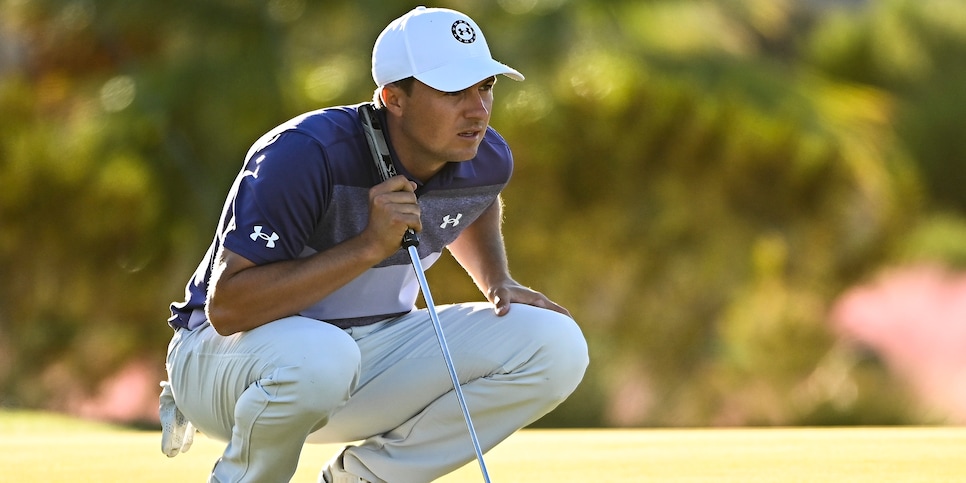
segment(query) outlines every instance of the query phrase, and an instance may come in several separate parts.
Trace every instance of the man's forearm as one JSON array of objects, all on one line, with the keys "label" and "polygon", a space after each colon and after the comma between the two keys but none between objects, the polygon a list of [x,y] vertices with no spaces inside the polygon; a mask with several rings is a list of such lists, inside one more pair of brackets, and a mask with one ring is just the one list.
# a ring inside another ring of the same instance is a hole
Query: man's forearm
[{"label": "man's forearm", "polygon": [[502,233],[502,200],[498,198],[470,226],[466,228],[454,242],[447,247],[454,257],[467,272],[481,291],[489,298],[488,290],[511,279],[507,259]]},{"label": "man's forearm", "polygon": [[328,250],[305,258],[284,261],[257,266],[243,257],[230,251],[223,251],[218,257],[210,285],[207,304],[208,317],[213,327],[223,335],[249,330],[274,320],[295,314],[337,290],[379,262],[381,258],[356,238]]}]

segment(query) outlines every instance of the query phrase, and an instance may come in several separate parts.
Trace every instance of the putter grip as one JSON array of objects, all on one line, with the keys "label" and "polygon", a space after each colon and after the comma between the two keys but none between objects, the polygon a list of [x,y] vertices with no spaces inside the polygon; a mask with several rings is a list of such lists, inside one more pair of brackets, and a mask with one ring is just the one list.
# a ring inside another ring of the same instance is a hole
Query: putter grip
[{"label": "putter grip", "polygon": [[[396,175],[391,152],[389,148],[380,122],[373,105],[365,104],[359,108],[360,118],[373,160],[382,180],[385,181]],[[420,244],[418,238],[412,229],[408,229],[401,239],[401,248],[416,247]]]}]

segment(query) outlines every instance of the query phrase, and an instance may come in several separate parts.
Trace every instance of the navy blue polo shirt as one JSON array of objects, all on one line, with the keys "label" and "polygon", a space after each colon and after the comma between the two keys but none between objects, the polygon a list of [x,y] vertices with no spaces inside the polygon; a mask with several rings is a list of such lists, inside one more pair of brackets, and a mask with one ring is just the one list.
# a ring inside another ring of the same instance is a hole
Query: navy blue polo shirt
[{"label": "navy blue polo shirt", "polygon": [[[193,311],[203,308],[215,255],[222,245],[259,265],[310,256],[359,234],[368,223],[368,190],[380,181],[361,126],[357,105],[314,110],[280,125],[257,140],[247,154],[244,166],[231,187],[212,243],[186,288],[184,301],[171,304],[170,326],[193,329],[204,321],[190,318]],[[417,190],[423,227],[418,251],[426,269],[438,259],[443,249],[494,202],[508,181],[512,171],[512,154],[504,139],[493,128],[488,128],[475,159],[450,163]],[[407,253],[402,249],[331,294],[298,314],[344,327],[364,325],[412,311],[420,288]],[[401,165],[396,165],[397,172],[412,178]]]}]

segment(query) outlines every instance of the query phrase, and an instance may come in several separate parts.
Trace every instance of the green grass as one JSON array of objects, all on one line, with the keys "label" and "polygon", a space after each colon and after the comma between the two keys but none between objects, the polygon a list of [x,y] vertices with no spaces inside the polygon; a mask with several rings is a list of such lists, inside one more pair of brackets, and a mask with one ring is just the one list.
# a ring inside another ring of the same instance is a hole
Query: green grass
[{"label": "green grass", "polygon": [[[902,427],[894,428],[836,428],[629,430],[526,430],[516,434],[488,454],[486,461],[494,483],[635,482],[714,482],[719,483],[794,482],[838,482],[861,483],[915,482],[932,483],[966,481],[966,427]],[[170,460],[160,453],[160,431],[138,431],[51,415],[25,412],[0,412],[0,482],[137,482],[141,483],[202,482],[224,446],[200,434],[189,452]],[[339,447],[335,445],[307,445],[293,482],[314,483],[318,470]],[[439,481],[443,483],[482,482],[477,464],[473,462]]]}]

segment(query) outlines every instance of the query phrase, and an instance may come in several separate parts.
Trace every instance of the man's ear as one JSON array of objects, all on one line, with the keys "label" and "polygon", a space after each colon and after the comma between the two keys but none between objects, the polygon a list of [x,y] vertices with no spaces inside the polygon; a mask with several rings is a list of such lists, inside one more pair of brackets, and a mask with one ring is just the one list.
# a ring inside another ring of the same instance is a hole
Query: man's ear
[{"label": "man's ear", "polygon": [[382,87],[380,94],[383,106],[389,111],[398,115],[401,111],[405,103],[405,94],[400,87],[392,84]]}]

